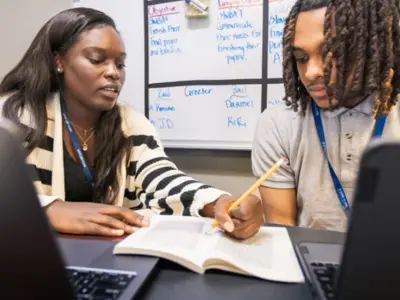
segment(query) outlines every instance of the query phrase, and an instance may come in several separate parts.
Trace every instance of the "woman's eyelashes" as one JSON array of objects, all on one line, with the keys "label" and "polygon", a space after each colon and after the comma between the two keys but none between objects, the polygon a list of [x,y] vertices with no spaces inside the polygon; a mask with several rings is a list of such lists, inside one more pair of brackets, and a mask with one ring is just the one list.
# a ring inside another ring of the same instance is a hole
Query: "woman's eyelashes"
[{"label": "woman's eyelashes", "polygon": [[[89,61],[94,65],[98,65],[103,63],[106,62],[106,58],[98,58],[100,59],[94,58],[88,58]],[[115,66],[119,69],[122,69],[126,67],[125,63],[123,62],[115,62]]]},{"label": "woman's eyelashes", "polygon": [[98,59],[92,58],[88,58],[88,59],[92,64],[97,65],[105,61],[103,60],[105,59]]}]

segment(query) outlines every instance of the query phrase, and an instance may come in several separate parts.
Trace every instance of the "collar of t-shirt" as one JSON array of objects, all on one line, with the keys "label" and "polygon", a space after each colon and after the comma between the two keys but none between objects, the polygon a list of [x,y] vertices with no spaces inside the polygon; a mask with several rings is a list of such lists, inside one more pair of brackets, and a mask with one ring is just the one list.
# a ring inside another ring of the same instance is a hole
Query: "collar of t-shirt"
[{"label": "collar of t-shirt", "polygon": [[360,103],[356,106],[352,108],[341,107],[332,111],[328,110],[324,110],[322,111],[324,115],[325,116],[329,118],[334,118],[347,112],[351,110],[362,113],[366,115],[372,116],[373,107],[373,103],[375,98],[375,94],[372,94],[366,99]]}]

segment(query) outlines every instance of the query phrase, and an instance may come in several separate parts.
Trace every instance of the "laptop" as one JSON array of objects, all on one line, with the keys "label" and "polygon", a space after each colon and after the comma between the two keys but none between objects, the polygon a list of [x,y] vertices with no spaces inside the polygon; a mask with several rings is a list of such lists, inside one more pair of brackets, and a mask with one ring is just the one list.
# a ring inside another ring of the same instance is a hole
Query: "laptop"
[{"label": "laptop", "polygon": [[[31,171],[25,162],[25,154],[19,139],[10,128],[8,123],[1,121],[0,126],[0,266],[1,270],[0,281],[0,299],[31,299],[52,300],[83,299],[87,300],[104,299],[115,299],[122,300],[134,298],[137,294],[156,266],[158,259],[150,257],[125,257],[115,256],[111,253],[116,242],[106,241],[89,241],[73,239],[57,239],[40,204],[30,176]],[[70,263],[78,263],[73,266],[67,264],[64,259],[66,255]],[[64,254],[60,246],[61,242]]]},{"label": "laptop", "polygon": [[361,161],[356,190],[344,245],[303,242],[295,246],[296,252],[306,278],[310,286],[315,299],[327,300],[382,299],[398,299],[400,284],[400,143],[390,142],[374,142],[363,154]]}]

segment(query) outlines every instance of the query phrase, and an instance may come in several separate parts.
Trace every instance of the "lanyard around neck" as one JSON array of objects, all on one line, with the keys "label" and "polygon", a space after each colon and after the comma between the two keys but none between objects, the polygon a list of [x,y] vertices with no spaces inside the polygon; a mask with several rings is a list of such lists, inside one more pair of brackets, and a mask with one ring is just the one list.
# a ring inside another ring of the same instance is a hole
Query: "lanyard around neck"
[{"label": "lanyard around neck", "polygon": [[[350,209],[348,201],[342,186],[328,158],[327,145],[322,122],[321,113],[319,108],[313,100],[312,103],[312,109],[315,125],[319,139],[321,147],[324,153],[325,158],[328,164],[329,171],[339,200],[347,216],[351,215],[350,214]],[[382,136],[384,128],[386,123],[387,118],[386,116],[382,116],[378,118],[375,124],[373,133],[371,138],[379,138]]]},{"label": "lanyard around neck", "polygon": [[68,118],[64,102],[65,101],[61,100],[61,109],[64,122],[66,126],[68,132],[73,143],[75,149],[77,153],[85,174],[92,187],[94,187],[95,182],[93,178],[92,174],[86,162],[86,160],[83,154],[83,152],[79,143],[76,135]]}]

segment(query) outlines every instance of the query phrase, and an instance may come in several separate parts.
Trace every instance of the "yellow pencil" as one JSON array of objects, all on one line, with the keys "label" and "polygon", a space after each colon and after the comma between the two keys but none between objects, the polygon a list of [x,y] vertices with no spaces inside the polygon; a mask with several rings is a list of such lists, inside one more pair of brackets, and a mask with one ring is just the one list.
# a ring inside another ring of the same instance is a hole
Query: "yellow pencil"
[{"label": "yellow pencil", "polygon": [[[237,207],[251,194],[266,180],[276,171],[277,171],[282,164],[287,160],[285,157],[283,157],[270,169],[254,184],[239,198],[233,203],[232,203],[228,209],[228,212]],[[212,225],[212,228],[219,226],[219,223],[216,219]]]}]

